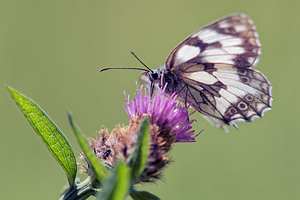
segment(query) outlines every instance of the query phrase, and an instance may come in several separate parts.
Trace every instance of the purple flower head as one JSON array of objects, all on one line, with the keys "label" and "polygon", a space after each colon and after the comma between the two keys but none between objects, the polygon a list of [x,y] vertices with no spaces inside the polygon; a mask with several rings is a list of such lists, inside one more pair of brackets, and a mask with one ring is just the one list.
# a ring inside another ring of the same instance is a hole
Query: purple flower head
[{"label": "purple flower head", "polygon": [[[137,93],[131,102],[124,92],[126,102],[124,108],[130,118],[129,125],[125,126],[119,125],[109,133],[107,129],[103,128],[99,131],[99,137],[90,140],[91,146],[100,162],[109,168],[113,168],[118,162],[122,162],[128,160],[134,151],[141,123],[146,116],[150,122],[150,134],[149,153],[146,166],[144,170],[139,176],[136,181],[139,182],[153,182],[161,178],[163,169],[171,162],[168,153],[171,149],[174,142],[195,142],[195,137],[198,135],[194,135],[191,125],[195,120],[189,120],[190,115],[186,107],[181,106],[176,100],[177,95],[173,94],[170,98],[164,96],[164,90],[156,92],[152,99],[147,90],[147,88],[143,95],[143,86],[139,89],[137,89]],[[81,156],[83,171],[89,174],[93,177],[93,171],[90,167],[83,154]]]},{"label": "purple flower head", "polygon": [[188,114],[188,108],[182,106],[175,100],[177,96],[174,94],[169,98],[165,97],[164,90],[160,91],[157,91],[153,99],[151,97],[145,88],[145,94],[142,93],[143,87],[141,85],[141,90],[137,89],[137,94],[131,102],[129,100],[126,96],[125,91],[124,92],[126,102],[124,108],[131,120],[137,117],[148,115],[150,119],[151,124],[154,124],[160,128],[162,132],[167,132],[168,136],[175,138],[173,142],[195,142],[195,137],[199,134],[194,135],[195,131],[190,129],[192,128],[191,124],[197,120],[189,120],[190,115],[194,113]]}]

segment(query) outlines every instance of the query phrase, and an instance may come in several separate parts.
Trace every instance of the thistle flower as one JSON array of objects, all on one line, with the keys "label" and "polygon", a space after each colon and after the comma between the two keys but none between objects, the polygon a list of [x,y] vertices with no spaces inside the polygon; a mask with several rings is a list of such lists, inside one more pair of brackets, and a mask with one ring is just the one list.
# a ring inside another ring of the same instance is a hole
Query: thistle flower
[{"label": "thistle flower", "polygon": [[[110,134],[107,129],[101,129],[99,132],[99,137],[95,139],[91,139],[91,146],[97,156],[102,163],[111,168],[113,168],[118,161],[125,161],[133,153],[140,124],[144,117],[148,117],[150,122],[150,129],[151,139],[148,159],[145,169],[136,182],[153,182],[161,177],[162,170],[170,161],[170,160],[167,154],[174,142],[195,142],[195,137],[194,130],[191,130],[191,124],[196,120],[189,120],[190,115],[188,112],[187,108],[180,105],[176,102],[176,95],[174,94],[169,98],[165,97],[163,91],[158,92],[152,99],[146,88],[144,94],[142,93],[143,85],[140,90],[137,88],[137,93],[131,102],[124,92],[126,102],[124,108],[130,119],[130,122],[128,126],[122,126],[118,125]],[[87,166],[86,171],[90,174],[89,166]]]},{"label": "thistle flower", "polygon": [[[149,116],[151,124],[155,124],[160,128],[161,132],[168,131],[169,142],[191,142],[196,142],[195,141],[194,130],[191,130],[191,125],[195,120],[189,121],[189,116],[194,113],[189,114],[187,108],[181,106],[175,101],[176,97],[175,92],[170,98],[164,97],[164,90],[158,92],[156,96],[152,100],[146,89],[144,97],[142,93],[143,85],[139,91],[133,101],[129,102],[129,96],[127,100],[125,92],[124,93],[126,102],[124,108],[131,120],[139,116]],[[173,141],[173,137],[175,137],[175,141]]]}]

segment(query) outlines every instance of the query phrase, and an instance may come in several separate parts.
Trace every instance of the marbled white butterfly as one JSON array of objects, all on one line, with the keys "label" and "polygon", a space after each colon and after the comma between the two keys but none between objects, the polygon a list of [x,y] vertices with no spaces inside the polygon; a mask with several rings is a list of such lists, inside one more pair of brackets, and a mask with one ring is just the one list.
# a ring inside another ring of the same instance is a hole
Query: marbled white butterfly
[{"label": "marbled white butterfly", "polygon": [[175,92],[178,94],[178,99],[186,105],[192,102],[191,105],[213,124],[226,130],[224,124],[229,125],[235,125],[235,121],[245,121],[249,122],[253,120],[257,117],[262,117],[265,111],[271,109],[272,96],[271,95],[271,84],[263,74],[252,68],[258,63],[261,52],[261,45],[253,21],[243,14],[235,14],[219,20],[198,30],[182,42],[172,51],[168,57],[165,65],[155,70],[142,73],[140,78],[142,82],[150,88],[156,87],[162,89],[165,85],[165,94],[169,95]]},{"label": "marbled white butterfly", "polygon": [[[170,95],[176,92],[178,96],[178,100],[185,105],[190,105],[203,115],[209,121],[214,125],[227,131],[226,125],[234,125],[236,128],[235,122],[240,121],[252,121],[257,117],[262,117],[264,112],[271,109],[272,96],[271,95],[271,84],[263,74],[252,68],[258,63],[261,52],[261,45],[253,21],[243,14],[235,14],[221,19],[200,29],[187,38],[182,42],[172,51],[168,57],[165,65],[155,70],[148,69],[130,68],[133,69],[144,70],[140,77],[141,82],[152,91],[154,88],[163,89],[166,95]],[[114,68],[106,68],[101,70],[102,71]]]}]

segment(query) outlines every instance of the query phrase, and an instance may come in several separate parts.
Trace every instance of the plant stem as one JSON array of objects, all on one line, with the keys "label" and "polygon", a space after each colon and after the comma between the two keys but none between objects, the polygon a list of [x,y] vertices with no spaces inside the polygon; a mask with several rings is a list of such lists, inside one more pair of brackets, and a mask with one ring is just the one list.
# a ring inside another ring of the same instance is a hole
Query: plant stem
[{"label": "plant stem", "polygon": [[92,195],[94,195],[99,191],[93,187],[91,183],[90,177],[87,178],[87,179],[82,182],[77,184],[73,187],[69,189],[67,193],[60,198],[59,200],[82,200],[87,198]]}]

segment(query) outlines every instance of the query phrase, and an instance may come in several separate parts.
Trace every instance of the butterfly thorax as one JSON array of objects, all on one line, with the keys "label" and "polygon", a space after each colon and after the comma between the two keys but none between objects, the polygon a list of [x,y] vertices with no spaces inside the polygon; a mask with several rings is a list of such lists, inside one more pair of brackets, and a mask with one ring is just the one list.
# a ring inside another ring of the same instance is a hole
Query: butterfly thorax
[{"label": "butterfly thorax", "polygon": [[172,72],[168,70],[166,70],[163,74],[162,80],[163,86],[166,86],[165,92],[169,93],[170,94],[174,93],[174,92],[178,93],[180,90],[182,84],[181,83],[182,81],[177,74]]},{"label": "butterfly thorax", "polygon": [[165,93],[171,94],[175,92],[178,92],[178,87],[180,84],[181,80],[178,76],[178,75],[174,73],[167,69],[166,69],[165,65],[159,68],[148,73],[149,80],[150,80],[154,87],[159,87],[157,88],[163,89],[165,86]]}]

